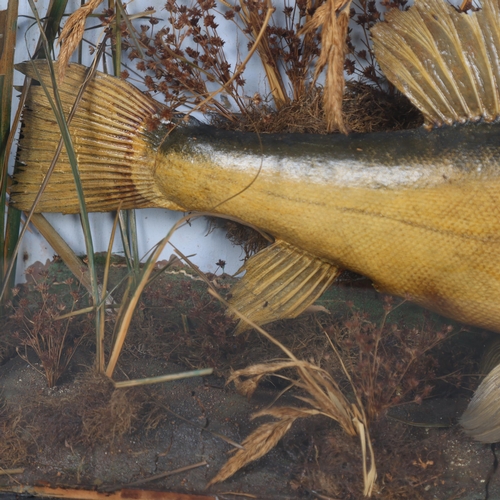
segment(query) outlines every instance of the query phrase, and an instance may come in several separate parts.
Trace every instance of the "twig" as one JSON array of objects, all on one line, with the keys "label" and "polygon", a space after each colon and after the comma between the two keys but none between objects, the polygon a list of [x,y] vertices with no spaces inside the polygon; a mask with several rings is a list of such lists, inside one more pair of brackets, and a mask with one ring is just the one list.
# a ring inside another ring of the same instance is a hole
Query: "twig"
[{"label": "twig", "polygon": [[202,369],[159,376],[140,379],[130,380],[118,382],[113,381],[115,388],[123,388],[165,382],[193,377],[211,375],[213,372],[213,368],[205,368],[207,369]]},{"label": "twig", "polygon": [[228,495],[239,496],[248,498],[252,498],[254,499],[258,498],[256,495],[252,495],[252,494],[237,492],[230,491],[226,492],[223,492],[219,494],[222,495]]},{"label": "twig", "polygon": [[217,95],[230,85],[242,72],[246,66],[246,65],[257,49],[265,33],[270,19],[276,8],[268,8],[262,27],[250,51],[245,59],[234,73],[230,79],[218,89],[212,93],[200,103],[193,108],[190,112],[191,113],[201,108],[205,104],[214,99],[216,95]]},{"label": "twig", "polygon": [[24,473],[25,468],[9,469],[4,469],[0,468],[0,476],[3,475],[9,475],[20,474]]},{"label": "twig", "polygon": [[111,491],[115,491],[119,489],[126,488],[143,484],[152,481],[159,479],[165,478],[170,476],[182,473],[190,470],[208,465],[207,461],[203,461],[198,463],[179,468],[174,470],[168,471],[158,474],[142,479],[119,486],[113,487],[115,486],[102,488],[99,490],[103,492]]}]

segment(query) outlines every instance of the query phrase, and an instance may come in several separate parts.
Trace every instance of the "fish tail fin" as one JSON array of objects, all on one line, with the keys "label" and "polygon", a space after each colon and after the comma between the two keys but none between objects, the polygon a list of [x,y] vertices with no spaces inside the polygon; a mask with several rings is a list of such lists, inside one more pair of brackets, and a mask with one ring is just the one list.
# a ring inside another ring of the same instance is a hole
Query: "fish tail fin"
[{"label": "fish tail fin", "polygon": [[418,0],[408,11],[391,10],[387,15],[386,22],[378,23],[371,31],[376,58],[387,78],[424,114],[427,125],[434,126],[480,120],[495,121],[500,115],[500,24],[499,4],[497,0],[483,0],[481,10],[469,14],[458,11],[447,2],[440,0]]},{"label": "fish tail fin", "polygon": [[500,397],[499,393],[500,381],[500,365],[497,365],[484,379],[476,391],[469,405],[460,420],[460,423],[466,434],[478,441],[486,443],[496,443],[500,441]]},{"label": "fish tail fin", "polygon": [[[76,155],[88,211],[107,211],[119,208],[138,208],[167,206],[155,182],[154,175],[155,150],[160,142],[158,131],[151,132],[152,121],[167,109],[123,80],[98,72],[88,83],[69,127],[71,138]],[[24,109],[17,167],[11,193],[11,200],[14,206],[21,210],[30,210],[55,154],[61,135],[54,113],[41,85],[32,85]],[[64,146],[49,183],[36,209],[37,212],[54,212],[75,213],[79,211],[79,204],[69,159]],[[68,67],[64,81],[57,84],[65,115],[68,116],[87,74],[85,66],[73,64]],[[27,61],[18,65],[16,69],[35,80],[42,80],[52,93],[52,84],[49,70],[46,61]]]}]

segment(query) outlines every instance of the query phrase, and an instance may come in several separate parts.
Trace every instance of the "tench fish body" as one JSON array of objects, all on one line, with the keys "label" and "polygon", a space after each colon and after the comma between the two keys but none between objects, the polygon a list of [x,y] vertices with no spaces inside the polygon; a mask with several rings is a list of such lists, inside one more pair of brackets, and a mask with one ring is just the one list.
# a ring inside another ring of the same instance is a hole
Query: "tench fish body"
[{"label": "tench fish body", "polygon": [[[483,0],[482,10],[469,15],[460,13],[441,0],[419,0],[407,12],[393,11],[372,31],[378,62],[388,78],[423,112],[427,128],[400,132],[335,136],[249,134],[219,130],[192,120],[162,121],[166,107],[145,95],[126,82],[100,73],[86,83],[86,69],[72,64],[57,87],[66,114],[72,109],[80,86],[88,83],[69,127],[89,212],[133,208],[160,207],[183,211],[200,211],[233,217],[264,230],[275,238],[275,243],[249,259],[244,267],[246,274],[232,291],[234,307],[257,324],[299,315],[333,282],[343,268],[369,276],[379,290],[406,298],[456,320],[500,332],[500,125],[495,123],[500,116],[500,12],[498,0]],[[18,166],[11,192],[11,204],[22,210],[30,210],[56,151],[61,136],[49,101],[42,86],[33,86],[26,103]],[[464,418],[463,425],[474,438],[488,442],[500,441],[500,396],[495,388],[500,368],[486,378]],[[36,211],[74,213],[80,209],[68,156],[63,150]],[[20,64],[19,69],[30,77],[43,80],[49,92],[53,92],[49,71],[42,60]]]},{"label": "tench fish body", "polygon": [[466,323],[500,331],[500,256],[500,155],[499,126],[485,124],[441,129],[429,133],[425,130],[329,137],[301,135],[261,136],[220,131],[207,126],[179,126],[165,140],[156,158],[155,175],[164,198],[189,211],[207,211],[235,216],[342,269],[350,269],[371,278],[379,289],[389,293],[408,297],[419,304]]}]

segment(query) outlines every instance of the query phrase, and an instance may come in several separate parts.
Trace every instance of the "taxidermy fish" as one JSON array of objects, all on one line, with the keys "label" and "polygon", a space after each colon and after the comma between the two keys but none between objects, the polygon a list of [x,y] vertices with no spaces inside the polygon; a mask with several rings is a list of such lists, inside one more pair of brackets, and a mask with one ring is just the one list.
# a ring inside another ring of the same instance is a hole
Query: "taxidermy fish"
[{"label": "taxidermy fish", "polygon": [[[393,11],[372,32],[377,59],[386,76],[423,112],[428,128],[408,131],[345,136],[265,135],[221,131],[195,121],[161,122],[165,107],[122,80],[100,73],[89,83],[70,126],[89,212],[125,208],[161,207],[180,211],[201,211],[234,217],[274,235],[276,243],[247,260],[245,275],[233,291],[233,305],[258,324],[298,315],[333,282],[342,269],[352,270],[371,278],[379,291],[401,296],[458,321],[500,332],[500,126],[494,123],[500,115],[500,16],[498,0],[484,0],[480,11],[468,14],[458,12],[442,0],[420,0],[407,12]],[[10,201],[20,210],[29,210],[51,162],[61,134],[42,87],[33,86],[24,113],[19,162]],[[488,443],[500,440],[500,394],[493,400],[489,392],[492,378],[483,381],[483,395],[473,402],[462,422],[470,434]],[[76,213],[79,207],[67,154],[63,152],[36,211]],[[68,113],[85,78],[85,68],[71,64],[58,90]],[[43,79],[50,88],[50,77],[44,62],[23,62],[17,69],[35,79]]]}]

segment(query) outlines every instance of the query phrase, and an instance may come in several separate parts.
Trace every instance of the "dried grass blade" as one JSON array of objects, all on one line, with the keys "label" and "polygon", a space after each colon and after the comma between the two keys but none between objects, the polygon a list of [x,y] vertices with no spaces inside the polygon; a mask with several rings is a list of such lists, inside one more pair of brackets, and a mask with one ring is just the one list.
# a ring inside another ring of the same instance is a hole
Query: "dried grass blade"
[{"label": "dried grass blade", "polygon": [[34,213],[31,219],[31,221],[36,228],[42,235],[60,257],[73,274],[88,291],[92,294],[92,289],[91,280],[88,269],[84,262],[79,258],[49,222],[42,214]]},{"label": "dried grass blade", "polygon": [[[364,495],[368,497],[371,496],[377,476],[374,454],[367,428],[365,423],[356,418],[352,421],[357,428],[357,429],[360,440],[362,451],[363,470],[364,486]],[[370,469],[367,473],[367,456],[366,451],[367,445],[370,453]]]},{"label": "dried grass blade", "polygon": [[6,469],[1,469],[0,467],[0,475],[9,475],[20,474],[24,473],[25,468]]},{"label": "dried grass blade", "polygon": [[301,418],[309,416],[314,415],[322,414],[323,413],[313,409],[304,408],[288,407],[270,407],[253,414],[251,418],[253,419],[258,417],[265,416],[269,415],[279,419],[292,418]]},{"label": "dried grass blade", "polygon": [[[245,24],[247,29],[255,40],[255,44],[260,58],[266,74],[266,78],[275,104],[278,109],[289,102],[283,81],[272,49],[269,43],[268,36],[261,37],[257,35],[262,29],[267,27],[265,21],[263,22],[257,8],[257,4],[240,0],[241,12],[240,17]],[[268,9],[275,10],[271,0],[266,1]]]},{"label": "dried grass blade", "polygon": [[270,374],[286,368],[293,368],[297,366],[297,361],[279,361],[275,362],[256,364],[242,369],[236,370],[231,372],[230,376],[227,381],[228,384],[238,378],[243,377],[250,377]]},{"label": "dried grass blade", "polygon": [[[105,323],[106,304],[108,300],[102,302],[97,306],[101,308],[100,320],[96,334],[96,361],[99,373],[104,373],[105,369],[104,349]],[[118,221],[121,205],[120,206],[115,217],[109,240],[104,269],[103,281],[101,295],[103,298],[106,293],[108,282],[111,263],[112,248],[114,243]]]},{"label": "dried grass blade", "polygon": [[114,382],[114,386],[117,388],[125,388],[167,382],[189,378],[201,376],[207,376],[213,373],[213,368],[208,368],[206,369],[202,369],[159,376],[140,379],[130,380],[119,382]]},{"label": "dried grass blade", "polygon": [[[121,1],[117,1],[116,8],[117,6],[117,12],[123,20],[125,22],[128,32],[133,43],[133,47],[138,53],[140,58],[144,60],[144,54],[143,47],[139,39],[135,28],[131,21],[132,19],[136,19],[148,15],[152,15],[156,13],[156,10],[152,8],[145,11],[141,13],[133,15],[129,15],[126,11]],[[115,68],[116,76],[120,76],[116,66]],[[116,24],[118,31],[119,29],[119,24]],[[119,59],[120,64],[122,59]]]},{"label": "dried grass blade", "polygon": [[120,312],[120,321],[112,351],[106,370],[106,375],[111,378],[115,368],[127,334],[133,314],[143,291],[148,282],[155,265],[164,248],[170,240],[174,232],[188,220],[192,220],[196,217],[206,215],[205,213],[194,214],[190,214],[178,220],[169,231],[167,235],[158,243],[154,251],[147,260],[143,268],[140,276],[132,291],[127,288],[126,295],[130,293],[127,304],[123,303]]}]

